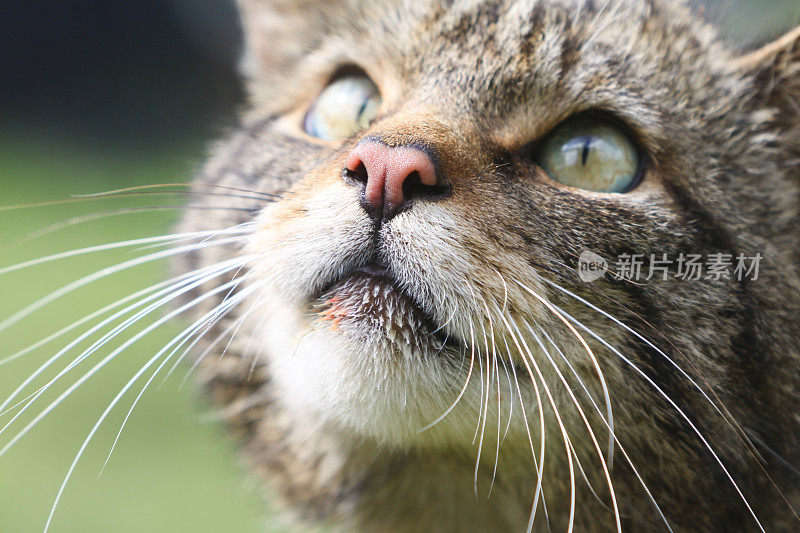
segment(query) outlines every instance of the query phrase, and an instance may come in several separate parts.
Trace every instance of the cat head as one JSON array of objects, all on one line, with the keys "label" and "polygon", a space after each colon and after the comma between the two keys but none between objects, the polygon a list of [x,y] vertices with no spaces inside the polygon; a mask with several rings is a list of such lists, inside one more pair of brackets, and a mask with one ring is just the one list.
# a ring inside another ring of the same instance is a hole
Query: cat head
[{"label": "cat head", "polygon": [[[259,286],[242,326],[251,341],[242,358],[257,357],[288,411],[392,447],[457,446],[472,449],[476,424],[493,427],[508,418],[508,441],[529,444],[526,422],[541,407],[550,421],[591,442],[567,389],[585,387],[579,401],[597,430],[606,426],[587,398],[593,397],[605,417],[609,405],[636,430],[626,437],[653,449],[653,436],[681,430],[703,448],[676,409],[726,450],[742,446],[728,417],[748,427],[760,416],[752,407],[797,403],[797,335],[800,156],[800,30],[750,55],[735,53],[680,2],[491,0],[476,2],[331,1],[315,2],[240,0],[247,45],[244,64],[254,101],[242,129],[221,145],[198,181],[249,188],[276,197],[241,219],[216,220],[189,214],[191,227],[253,222],[255,227],[244,252],[255,255],[246,283]],[[601,264],[600,278],[587,283],[578,273],[586,258]],[[699,279],[685,273],[688,257],[697,254],[704,266]],[[639,277],[618,269],[642,259]],[[777,427],[790,413],[783,407],[766,426]],[[668,261],[667,271],[649,271],[653,258]],[[728,265],[721,276],[708,263]],[[734,270],[743,258],[748,272]]]}]

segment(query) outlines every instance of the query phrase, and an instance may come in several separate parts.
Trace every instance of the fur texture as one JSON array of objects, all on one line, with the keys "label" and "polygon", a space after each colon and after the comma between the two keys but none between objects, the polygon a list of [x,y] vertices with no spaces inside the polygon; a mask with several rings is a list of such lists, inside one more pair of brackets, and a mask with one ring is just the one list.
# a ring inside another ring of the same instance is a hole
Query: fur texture
[{"label": "fur texture", "polygon": [[[245,249],[208,251],[185,260],[184,270],[245,252],[261,254],[249,274],[265,287],[229,321],[245,320],[225,359],[204,364],[210,395],[229,410],[231,427],[239,433],[252,463],[298,520],[354,531],[523,531],[536,503],[533,530],[566,530],[574,497],[574,526],[581,531],[615,530],[615,501],[623,530],[704,531],[789,530],[800,525],[790,506],[800,506],[800,320],[800,32],[743,58],[730,50],[683,3],[668,1],[481,0],[465,1],[337,0],[323,3],[274,0],[241,0],[252,104],[239,129],[218,145],[196,182],[244,188],[277,195],[274,202],[250,201],[251,215],[186,214],[183,225],[188,230],[216,229],[255,220],[258,225]],[[628,194],[601,194],[569,189],[552,181],[519,151],[571,116],[589,111],[624,122],[646,157],[643,183]],[[423,144],[434,150],[453,192],[441,201],[422,201],[377,227],[359,205],[359,190],[341,177],[346,155],[366,135],[393,146]],[[609,259],[625,254],[762,254],[757,281],[659,279],[631,283],[608,276],[590,285],[580,282],[575,270],[580,253],[588,248]],[[348,65],[363,69],[383,93],[381,114],[368,130],[340,143],[325,143],[302,133],[303,116],[334,74]],[[392,318],[406,313],[389,305],[372,321],[345,316],[334,325],[314,305],[336,278],[377,258],[388,266],[402,292],[418,307],[426,322],[406,321],[390,336]],[[615,440],[613,466],[608,453],[610,427],[601,381],[607,382]],[[448,415],[421,433],[460,398]],[[441,338],[440,350],[432,350],[429,338]]]}]

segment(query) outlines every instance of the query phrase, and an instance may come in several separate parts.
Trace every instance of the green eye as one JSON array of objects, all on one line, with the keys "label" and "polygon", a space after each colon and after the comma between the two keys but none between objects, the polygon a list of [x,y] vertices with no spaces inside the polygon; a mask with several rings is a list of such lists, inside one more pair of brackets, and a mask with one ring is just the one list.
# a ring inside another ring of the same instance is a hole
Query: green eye
[{"label": "green eye", "polygon": [[339,78],[322,91],[306,117],[305,124],[305,129],[308,134],[324,140],[334,141],[349,137],[362,130],[366,129],[376,116],[382,101],[379,91],[375,85],[368,77],[361,75],[354,75]]},{"label": "green eye", "polygon": [[624,131],[609,121],[594,117],[580,117],[568,121],[560,126],[546,139],[539,152],[539,163],[552,179],[567,186],[596,192],[613,193],[621,193],[628,192],[637,185],[640,177],[641,159],[639,151],[630,138]]}]

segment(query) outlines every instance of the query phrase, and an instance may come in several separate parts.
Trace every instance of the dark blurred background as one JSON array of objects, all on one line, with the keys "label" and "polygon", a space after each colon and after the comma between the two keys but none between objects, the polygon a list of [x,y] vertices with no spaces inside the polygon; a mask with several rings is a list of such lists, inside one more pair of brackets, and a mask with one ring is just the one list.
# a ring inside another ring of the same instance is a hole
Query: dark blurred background
[{"label": "dark blurred background", "polygon": [[127,149],[160,145],[179,136],[207,136],[220,123],[230,122],[232,108],[243,96],[235,74],[236,62],[240,47],[240,28],[233,3],[223,0],[4,0],[0,9],[0,122],[4,129],[13,129],[16,135],[40,135],[69,138],[80,143],[100,143],[109,147]]}]

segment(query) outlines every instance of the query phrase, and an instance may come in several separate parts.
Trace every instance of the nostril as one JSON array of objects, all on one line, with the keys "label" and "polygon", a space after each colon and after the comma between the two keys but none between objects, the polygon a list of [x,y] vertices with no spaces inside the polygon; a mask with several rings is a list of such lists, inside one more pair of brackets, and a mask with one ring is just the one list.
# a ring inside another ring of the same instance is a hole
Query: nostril
[{"label": "nostril", "polygon": [[424,184],[419,173],[415,171],[407,177],[402,186],[403,195],[405,199],[420,198],[424,198],[431,199],[442,198],[448,195],[450,191],[450,186],[439,177],[436,185]]},{"label": "nostril", "polygon": [[363,163],[359,161],[355,166],[355,168],[345,167],[343,170],[343,176],[348,179],[364,184],[366,184],[369,178],[368,171],[366,167]]}]

